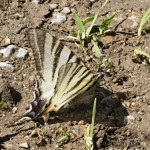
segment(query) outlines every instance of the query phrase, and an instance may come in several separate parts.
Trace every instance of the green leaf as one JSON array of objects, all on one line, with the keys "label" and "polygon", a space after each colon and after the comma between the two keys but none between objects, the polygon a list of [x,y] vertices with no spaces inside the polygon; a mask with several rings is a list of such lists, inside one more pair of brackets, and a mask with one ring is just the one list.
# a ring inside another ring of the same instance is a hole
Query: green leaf
[{"label": "green leaf", "polygon": [[115,16],[115,14],[102,21],[102,23],[100,25],[99,31],[100,29],[100,34],[101,34],[107,30],[109,25],[110,25],[112,21]]},{"label": "green leaf", "polygon": [[83,25],[84,25],[92,21],[93,21],[94,17],[95,16],[90,16],[92,17],[87,17],[82,20]]},{"label": "green leaf", "polygon": [[138,30],[138,36],[141,36],[142,32],[142,30],[143,30],[146,23],[149,19],[150,17],[150,7],[145,13],[141,20]]},{"label": "green leaf", "polygon": [[78,28],[81,33],[85,32],[85,29],[83,24],[81,20],[76,13],[74,16],[75,22]]},{"label": "green leaf", "polygon": [[0,110],[4,110],[6,107],[6,103],[2,101],[0,103]]}]

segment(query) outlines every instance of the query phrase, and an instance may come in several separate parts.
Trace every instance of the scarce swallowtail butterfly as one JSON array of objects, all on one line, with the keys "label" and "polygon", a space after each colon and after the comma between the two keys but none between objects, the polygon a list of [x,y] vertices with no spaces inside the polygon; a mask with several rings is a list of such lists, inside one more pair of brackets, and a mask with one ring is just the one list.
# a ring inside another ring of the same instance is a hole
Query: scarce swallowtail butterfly
[{"label": "scarce swallowtail butterfly", "polygon": [[65,46],[58,40],[50,34],[40,29],[30,29],[27,34],[28,36],[29,42],[33,51],[36,67],[37,72],[41,75],[37,82],[37,86],[35,92],[35,99],[31,103],[26,113],[18,119],[19,121],[28,119],[40,122],[39,120],[41,119],[45,122],[48,120],[50,112],[56,112],[62,108],[76,101],[80,101],[81,97],[88,91],[94,86],[98,78],[98,77],[93,74],[89,69],[85,67],[84,63],[69,49]]}]

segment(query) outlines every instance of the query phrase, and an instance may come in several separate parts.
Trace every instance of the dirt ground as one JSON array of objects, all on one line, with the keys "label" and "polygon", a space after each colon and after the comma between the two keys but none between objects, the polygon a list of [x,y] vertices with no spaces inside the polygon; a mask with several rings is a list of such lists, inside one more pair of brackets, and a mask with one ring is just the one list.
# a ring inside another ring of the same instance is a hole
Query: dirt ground
[{"label": "dirt ground", "polygon": [[[0,97],[2,100],[7,99],[8,105],[8,110],[4,111],[0,110],[0,149],[14,150],[23,149],[19,144],[26,143],[29,145],[26,149],[36,150],[35,149],[43,150],[50,149],[81,150],[85,149],[85,142],[84,137],[87,127],[91,123],[92,103],[87,106],[82,105],[61,113],[56,114],[63,119],[54,117],[49,120],[48,124],[43,127],[44,136],[29,137],[34,128],[34,123],[30,122],[10,127],[6,126],[16,118],[24,113],[28,104],[33,100],[33,93],[35,85],[36,73],[32,50],[25,35],[28,28],[44,28],[50,32],[59,39],[61,39],[69,35],[69,31],[75,27],[73,16],[76,11],[81,18],[94,15],[100,8],[105,0],[96,0],[92,2],[89,0],[73,0],[67,1],[53,0],[45,1],[39,4],[22,0],[5,2],[1,0],[0,5],[0,50],[11,44],[24,48],[28,51],[28,55],[23,59],[14,58],[14,53],[9,57],[6,58],[0,55],[0,62],[9,61],[14,67],[13,69],[0,67]],[[106,6],[102,13],[104,17],[116,14],[111,26],[121,33],[114,35],[99,37],[103,44],[102,52],[105,58],[110,58],[113,63],[113,70],[102,66],[101,70],[105,73],[104,77],[100,83],[101,86],[97,88],[97,93],[103,93],[106,97],[115,94],[117,98],[109,98],[102,101],[100,95],[97,99],[97,104],[96,119],[94,131],[94,149],[123,150],[150,150],[150,69],[142,62],[134,62],[134,49],[141,46],[144,51],[150,53],[150,33],[145,34],[139,38],[137,32],[141,17],[150,6],[150,0],[110,0]],[[51,23],[52,15],[53,11],[62,11],[64,7],[69,7],[72,11],[67,15],[67,20],[57,25]],[[83,59],[90,54],[90,50],[84,52],[66,37],[63,41],[68,47],[74,51]],[[54,10],[49,6],[55,3],[59,5]],[[88,64],[94,66],[91,60],[83,60]],[[67,138],[62,143],[62,138],[67,134]],[[16,112],[13,108],[17,108]]]}]

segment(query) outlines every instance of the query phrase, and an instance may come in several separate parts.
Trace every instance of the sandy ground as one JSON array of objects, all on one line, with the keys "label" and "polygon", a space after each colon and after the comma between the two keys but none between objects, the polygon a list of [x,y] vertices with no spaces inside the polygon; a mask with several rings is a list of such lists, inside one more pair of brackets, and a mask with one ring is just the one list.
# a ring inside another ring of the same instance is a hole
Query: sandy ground
[{"label": "sandy ground", "polygon": [[[14,66],[14,69],[0,68],[0,96],[1,100],[7,100],[8,106],[8,110],[0,111],[0,149],[14,150],[21,149],[20,144],[25,143],[29,144],[27,149],[51,150],[63,148],[67,150],[76,149],[81,150],[85,149],[85,144],[84,137],[87,127],[91,121],[92,103],[87,106],[82,105],[67,111],[64,110],[63,113],[57,114],[62,119],[54,118],[50,119],[47,125],[43,127],[44,135],[40,136],[30,137],[30,133],[34,130],[34,123],[32,122],[25,123],[14,127],[7,127],[6,124],[8,124],[13,120],[24,113],[27,106],[33,99],[33,91],[35,86],[36,74],[34,59],[32,50],[26,37],[26,32],[28,28],[43,28],[51,33],[59,39],[64,38],[63,43],[67,46],[83,59],[88,57],[92,54],[89,48],[86,52],[79,48],[66,37],[71,29],[75,27],[73,16],[76,11],[81,18],[94,15],[102,5],[103,1],[97,0],[93,2],[82,0],[61,1],[57,0],[46,1],[41,4],[36,4],[32,2],[27,2],[18,0],[18,2],[14,1],[2,1],[0,5],[0,49],[4,48],[10,44],[13,44],[19,47],[25,48],[28,52],[27,56],[23,59],[15,58],[15,52],[5,59],[1,54],[0,57],[1,62],[7,61]],[[116,31],[125,32],[114,35],[99,37],[102,42],[103,47],[102,50],[104,58],[110,58],[113,63],[113,68],[102,67],[101,69],[105,74],[104,78],[100,83],[101,86],[97,88],[96,92],[105,94],[106,97],[114,94],[119,98],[115,99],[108,99],[108,101],[101,101],[102,97],[98,94],[97,101],[97,109],[95,126],[94,131],[94,149],[99,149],[120,150],[124,149],[135,150],[150,150],[150,95],[150,69],[142,62],[133,62],[135,48],[140,47],[145,51],[150,53],[150,35],[148,33],[139,38],[137,35],[137,31],[142,15],[150,6],[149,0],[123,0],[116,0],[108,3],[102,13],[104,17],[111,15],[114,13],[116,14],[115,18],[112,23],[112,28],[116,27]],[[57,11],[61,12],[64,7],[69,7],[72,11],[67,15],[67,20],[59,25],[53,24],[51,22],[53,12]],[[67,140],[61,145],[59,140],[64,136],[63,131],[69,135]],[[96,66],[92,60],[88,60],[84,59],[85,63],[93,68]],[[50,4],[58,3],[57,9],[53,10],[50,6]],[[14,107],[18,110],[14,112]]]}]

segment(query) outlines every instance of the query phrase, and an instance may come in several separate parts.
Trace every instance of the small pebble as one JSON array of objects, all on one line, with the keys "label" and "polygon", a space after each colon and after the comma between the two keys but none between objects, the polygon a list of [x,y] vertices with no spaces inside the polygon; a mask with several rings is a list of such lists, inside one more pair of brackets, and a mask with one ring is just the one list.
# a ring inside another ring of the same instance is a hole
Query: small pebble
[{"label": "small pebble", "polygon": [[27,142],[25,142],[18,145],[21,147],[24,148],[29,148],[29,146]]},{"label": "small pebble", "polygon": [[44,0],[33,0],[33,2],[39,4],[43,3]]},{"label": "small pebble", "polygon": [[123,105],[126,107],[130,107],[131,103],[130,105],[130,102],[126,101],[122,103],[124,104]]},{"label": "small pebble", "polygon": [[71,12],[70,8],[68,7],[64,7],[64,10],[63,8],[62,13],[67,14]]},{"label": "small pebble", "polygon": [[13,107],[12,112],[14,115],[17,111],[17,107]]},{"label": "small pebble", "polygon": [[19,48],[15,57],[18,58],[23,58],[24,59],[28,52],[27,50],[23,48]]},{"label": "small pebble", "polygon": [[56,12],[54,12],[52,16],[54,17],[51,19],[51,23],[54,24],[60,24],[62,22],[66,21],[66,16],[64,14]]},{"label": "small pebble", "polygon": [[134,106],[135,106],[135,102],[132,102],[131,105]]},{"label": "small pebble", "polygon": [[125,117],[124,120],[126,123],[132,123],[135,119],[135,117],[131,115],[129,115]]},{"label": "small pebble", "polygon": [[17,48],[18,47],[14,45],[10,45],[5,48],[0,50],[0,53],[4,54],[3,55],[3,57],[9,57],[11,54],[13,50]]},{"label": "small pebble", "polygon": [[143,118],[139,117],[138,116],[137,121],[141,121],[142,119]]},{"label": "small pebble", "polygon": [[5,62],[0,62],[0,67],[5,68],[9,68],[14,69],[13,65],[9,64],[9,62],[7,61]]},{"label": "small pebble", "polygon": [[58,6],[58,4],[50,4],[51,9],[56,9]]},{"label": "small pebble", "polygon": [[10,44],[11,42],[9,38],[7,37],[3,40],[5,40],[5,44]]},{"label": "small pebble", "polygon": [[84,120],[82,120],[78,122],[78,125],[85,125],[85,124]]}]

